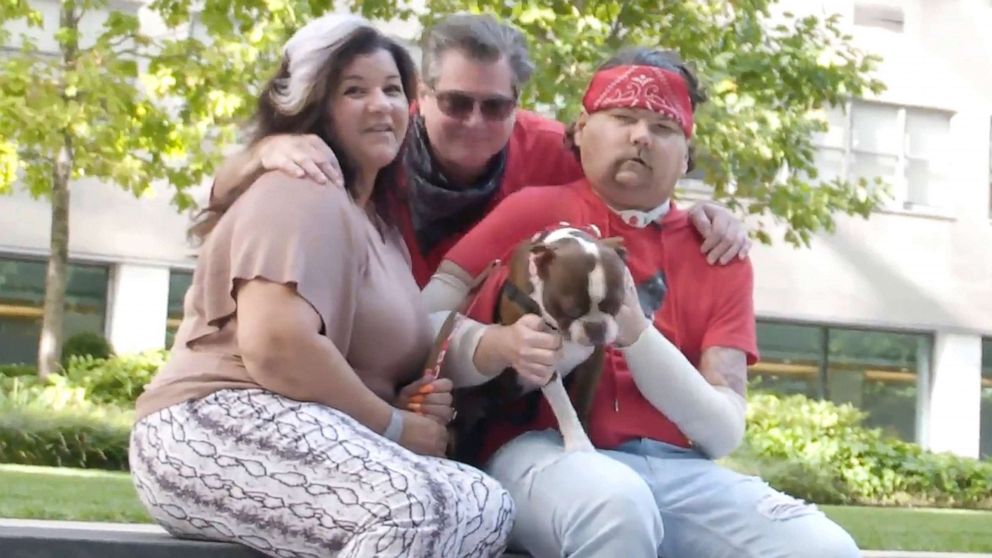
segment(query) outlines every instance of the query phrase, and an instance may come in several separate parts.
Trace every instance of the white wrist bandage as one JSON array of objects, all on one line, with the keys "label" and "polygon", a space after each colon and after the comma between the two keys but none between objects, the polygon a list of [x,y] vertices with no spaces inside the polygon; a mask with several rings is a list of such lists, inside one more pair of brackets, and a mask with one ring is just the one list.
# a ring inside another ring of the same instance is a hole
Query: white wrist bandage
[{"label": "white wrist bandage", "polygon": [[390,420],[386,429],[383,434],[384,437],[394,442],[398,443],[402,435],[404,423],[403,415],[398,409],[393,408],[391,413]]}]

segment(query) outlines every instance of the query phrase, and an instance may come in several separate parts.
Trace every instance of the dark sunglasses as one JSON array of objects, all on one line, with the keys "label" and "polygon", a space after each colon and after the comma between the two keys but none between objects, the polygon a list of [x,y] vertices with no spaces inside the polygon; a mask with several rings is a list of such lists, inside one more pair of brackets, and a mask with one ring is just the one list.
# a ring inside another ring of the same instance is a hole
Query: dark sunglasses
[{"label": "dark sunglasses", "polygon": [[490,121],[499,121],[508,118],[516,106],[517,102],[516,98],[496,96],[479,99],[468,94],[456,91],[433,92],[439,108],[447,116],[458,119],[467,119],[474,111],[477,103],[483,117]]}]

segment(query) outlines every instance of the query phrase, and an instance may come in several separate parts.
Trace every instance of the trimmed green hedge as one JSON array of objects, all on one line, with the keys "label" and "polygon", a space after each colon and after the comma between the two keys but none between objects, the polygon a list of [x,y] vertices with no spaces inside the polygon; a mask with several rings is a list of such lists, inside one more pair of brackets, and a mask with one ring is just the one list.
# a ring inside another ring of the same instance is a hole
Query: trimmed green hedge
[{"label": "trimmed green hedge", "polygon": [[37,369],[35,366],[27,364],[0,364],[0,379],[10,377],[37,376]]},{"label": "trimmed green hedge", "polygon": [[128,439],[134,414],[128,409],[106,404],[100,405],[87,400],[85,388],[72,385],[65,377],[54,375],[45,384],[32,377],[12,377],[0,378],[0,462],[24,464],[126,470]]},{"label": "trimmed green hedge", "polygon": [[126,470],[129,432],[133,421],[133,403],[166,359],[167,351],[159,350],[135,355],[115,356],[101,360],[87,355],[70,357],[63,374],[53,375],[44,382],[37,379],[35,367],[27,365],[5,365],[0,368],[0,462],[39,465]]},{"label": "trimmed green hedge", "polygon": [[47,412],[36,409],[23,409],[0,406],[0,462],[21,464],[119,470],[127,470],[127,456],[128,440],[132,421],[130,413],[108,409],[97,412]]}]

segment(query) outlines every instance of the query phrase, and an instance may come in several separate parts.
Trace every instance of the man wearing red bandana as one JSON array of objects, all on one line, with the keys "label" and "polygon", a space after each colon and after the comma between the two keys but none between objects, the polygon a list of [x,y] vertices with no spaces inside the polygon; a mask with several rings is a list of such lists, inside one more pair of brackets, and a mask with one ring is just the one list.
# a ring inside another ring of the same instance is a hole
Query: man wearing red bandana
[{"label": "man wearing red bandana", "polygon": [[[699,235],[672,197],[676,183],[690,168],[694,107],[704,99],[695,77],[673,53],[644,48],[621,53],[596,72],[583,99],[584,112],[570,131],[585,177],[568,185],[525,189],[509,197],[452,249],[424,293],[433,311],[449,309],[467,290],[468,280],[534,233],[563,221],[578,226],[594,225],[606,237],[623,237],[631,279],[618,321],[620,335],[608,354],[589,420],[589,436],[599,452],[565,452],[552,414],[543,400],[536,419],[522,425],[512,408],[489,427],[482,459],[486,470],[509,490],[519,508],[512,543],[538,557],[793,558],[853,558],[861,555],[850,536],[813,506],[776,491],[760,480],[733,472],[713,462],[737,449],[744,435],[746,367],[757,360],[751,262],[743,260],[721,267],[709,266],[698,248]],[[461,330],[461,344],[476,343],[458,383],[481,383],[509,364],[537,369],[555,364],[537,356],[511,363],[491,358],[504,326],[491,325]],[[471,316],[482,322],[493,315],[492,301],[477,300]]]}]

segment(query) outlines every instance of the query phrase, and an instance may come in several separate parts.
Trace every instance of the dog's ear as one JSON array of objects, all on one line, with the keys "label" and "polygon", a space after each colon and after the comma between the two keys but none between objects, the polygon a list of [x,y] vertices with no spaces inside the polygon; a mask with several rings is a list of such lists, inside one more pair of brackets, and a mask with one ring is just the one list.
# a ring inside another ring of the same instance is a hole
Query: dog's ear
[{"label": "dog's ear", "polygon": [[531,246],[532,263],[536,268],[536,273],[542,280],[547,279],[548,269],[555,256],[553,249],[543,243],[538,243]]},{"label": "dog's ear", "polygon": [[608,247],[616,252],[624,263],[627,263],[627,251],[623,243],[624,242],[622,237],[612,237],[601,240],[602,244]]}]

